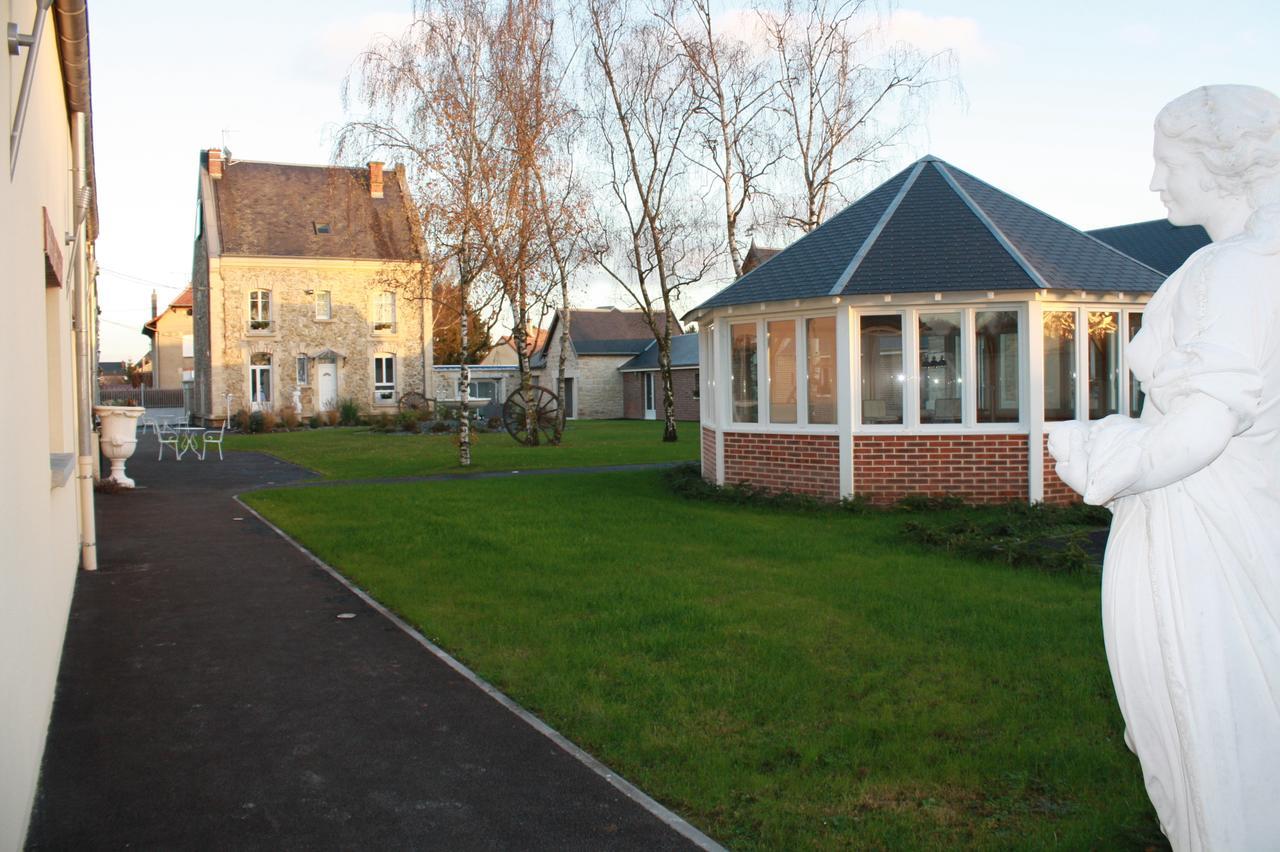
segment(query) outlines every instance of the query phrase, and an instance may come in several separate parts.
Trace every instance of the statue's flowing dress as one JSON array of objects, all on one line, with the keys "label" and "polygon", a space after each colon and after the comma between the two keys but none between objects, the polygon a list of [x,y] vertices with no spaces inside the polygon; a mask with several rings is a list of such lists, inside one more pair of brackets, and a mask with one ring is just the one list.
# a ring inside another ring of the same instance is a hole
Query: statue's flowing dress
[{"label": "statue's flowing dress", "polygon": [[1103,576],[1103,624],[1108,659],[1126,726],[1126,740],[1140,760],[1148,793],[1174,849],[1251,850],[1280,849],[1280,253],[1276,239],[1248,233],[1201,249],[1162,286],[1146,308],[1142,329],[1130,345],[1130,365],[1147,393],[1141,424],[1146,427],[1185,414],[1185,404],[1200,394],[1215,398],[1235,415],[1235,435],[1216,459],[1181,482],[1116,499]]}]

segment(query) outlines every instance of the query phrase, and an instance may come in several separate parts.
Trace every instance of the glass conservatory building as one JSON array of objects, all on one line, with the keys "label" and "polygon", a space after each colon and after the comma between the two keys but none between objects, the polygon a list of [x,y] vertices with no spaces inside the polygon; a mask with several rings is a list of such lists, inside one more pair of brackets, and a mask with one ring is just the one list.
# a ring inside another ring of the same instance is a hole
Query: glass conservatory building
[{"label": "glass conservatory building", "polygon": [[685,318],[698,320],[703,474],[709,480],[836,499],[861,494],[883,504],[914,494],[953,494],[974,502],[1069,501],[1075,496],[1057,477],[1045,448],[1047,429],[1057,421],[1140,413],[1144,396],[1126,367],[1126,344],[1141,327],[1143,306],[1165,278],[1165,273],[933,157],[926,156],[698,307]]}]

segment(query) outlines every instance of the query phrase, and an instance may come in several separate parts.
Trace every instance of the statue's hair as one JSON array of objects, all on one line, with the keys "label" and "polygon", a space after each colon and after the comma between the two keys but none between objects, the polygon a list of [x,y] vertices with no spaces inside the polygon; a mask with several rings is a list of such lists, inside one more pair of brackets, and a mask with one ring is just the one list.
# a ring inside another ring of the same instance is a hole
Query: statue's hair
[{"label": "statue's hair", "polygon": [[1157,131],[1182,144],[1203,164],[1213,179],[1213,185],[1201,187],[1207,191],[1217,190],[1225,195],[1246,197],[1255,207],[1280,203],[1280,97],[1260,87],[1241,85],[1212,85],[1199,87],[1173,100],[1162,109],[1155,121]]}]

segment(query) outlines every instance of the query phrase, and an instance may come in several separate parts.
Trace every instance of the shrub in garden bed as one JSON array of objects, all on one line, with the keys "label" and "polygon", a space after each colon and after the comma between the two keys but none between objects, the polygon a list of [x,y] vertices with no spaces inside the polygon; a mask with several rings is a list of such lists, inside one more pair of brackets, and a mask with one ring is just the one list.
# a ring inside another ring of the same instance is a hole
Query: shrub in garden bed
[{"label": "shrub in garden bed", "polygon": [[1000,562],[1011,566],[1035,568],[1056,573],[1077,573],[1096,570],[1099,561],[1089,550],[1088,532],[1108,527],[1111,513],[1106,508],[1076,504],[1061,506],[1017,502],[997,505],[969,505],[956,495],[933,496],[916,494],[889,506],[874,507],[863,494],[832,503],[801,495],[772,492],[746,485],[718,486],[703,479],[697,464],[685,464],[667,470],[664,475],[671,490],[684,498],[756,507],[811,512],[881,512],[921,516],[904,522],[901,531],[908,540],[959,555]]}]

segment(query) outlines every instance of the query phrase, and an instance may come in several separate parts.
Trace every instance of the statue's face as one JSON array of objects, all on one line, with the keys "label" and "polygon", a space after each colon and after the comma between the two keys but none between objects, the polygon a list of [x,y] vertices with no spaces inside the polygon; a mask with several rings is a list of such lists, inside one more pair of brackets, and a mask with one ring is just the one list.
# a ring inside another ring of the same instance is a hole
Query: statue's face
[{"label": "statue's face", "polygon": [[1149,189],[1160,194],[1161,200],[1168,210],[1168,220],[1175,225],[1187,225],[1204,224],[1210,221],[1210,209],[1219,202],[1217,195],[1202,186],[1213,184],[1211,177],[1202,163],[1186,146],[1169,138],[1157,129],[1153,152],[1155,164]]}]

